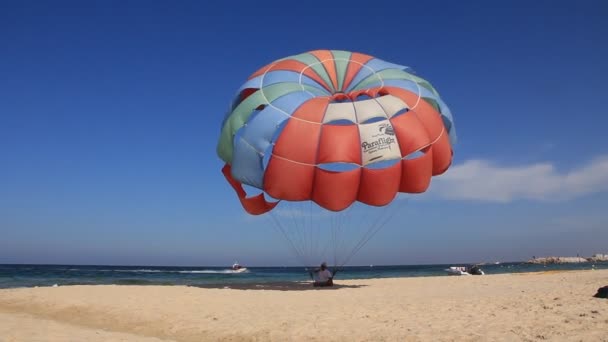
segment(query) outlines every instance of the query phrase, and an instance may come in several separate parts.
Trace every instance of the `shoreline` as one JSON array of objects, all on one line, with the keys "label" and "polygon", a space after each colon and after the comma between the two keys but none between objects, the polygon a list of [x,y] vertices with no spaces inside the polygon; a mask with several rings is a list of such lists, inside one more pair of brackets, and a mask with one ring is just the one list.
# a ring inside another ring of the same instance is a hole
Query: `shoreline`
[{"label": "shoreline", "polygon": [[400,341],[404,339],[418,341],[538,340],[547,338],[562,339],[603,340],[608,322],[608,301],[593,297],[597,288],[608,284],[608,270],[555,271],[458,277],[445,276],[341,280],[335,289],[318,289],[310,285],[288,290],[277,288],[212,288],[185,286],[95,285],[0,289],[0,323],[0,335],[16,340],[35,340],[41,325],[48,327],[45,341],[63,341],[65,336],[83,337],[92,342],[120,339],[111,334],[127,334],[129,341],[188,341],[265,340],[273,341],[296,340],[364,341],[373,340]]},{"label": "shoreline", "polygon": [[[250,282],[244,282],[240,283],[230,282],[199,284],[191,284],[169,283],[168,282],[143,284],[144,283],[107,284],[103,283],[97,284],[80,284],[82,283],[25,286],[0,288],[0,291],[15,289],[27,289],[44,288],[86,286],[108,286],[131,287],[135,286],[148,287],[152,286],[167,287],[188,287],[206,289],[258,290],[277,290],[281,291],[294,290],[318,290],[319,288],[312,287],[312,281],[308,280],[303,281],[299,280],[289,281],[272,281],[262,282],[253,280]],[[345,282],[373,280],[390,280],[420,278],[437,278],[456,277],[446,274],[442,275],[425,275],[390,277],[380,277],[348,278],[342,279],[338,277],[333,286],[320,289],[327,290],[354,287],[340,282]],[[592,272],[605,270],[608,271],[608,268],[592,268],[588,269],[555,269],[535,271],[527,271],[496,273],[477,275],[463,276],[466,277],[486,277],[516,275],[552,274],[574,272]]]}]

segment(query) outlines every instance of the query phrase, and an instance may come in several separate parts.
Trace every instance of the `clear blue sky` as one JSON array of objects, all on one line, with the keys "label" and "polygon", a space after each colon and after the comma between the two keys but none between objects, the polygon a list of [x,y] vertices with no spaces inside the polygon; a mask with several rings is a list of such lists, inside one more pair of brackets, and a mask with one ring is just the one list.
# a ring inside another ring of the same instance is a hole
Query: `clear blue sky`
[{"label": "clear blue sky", "polygon": [[167,1],[0,1],[0,263],[50,263],[192,265],[226,265],[237,259],[247,265],[297,264],[278,234],[261,221],[248,218],[220,173],[222,164],[215,152],[221,121],[234,93],[249,74],[273,60],[314,49],[338,49],[362,52],[410,67],[436,87],[453,112],[459,138],[452,170],[432,182],[430,193],[410,198],[404,220],[387,225],[353,260],[353,264],[414,264],[527,259],[532,256],[608,253],[608,161],[606,97],[608,93],[608,1],[450,1],[312,3]]}]

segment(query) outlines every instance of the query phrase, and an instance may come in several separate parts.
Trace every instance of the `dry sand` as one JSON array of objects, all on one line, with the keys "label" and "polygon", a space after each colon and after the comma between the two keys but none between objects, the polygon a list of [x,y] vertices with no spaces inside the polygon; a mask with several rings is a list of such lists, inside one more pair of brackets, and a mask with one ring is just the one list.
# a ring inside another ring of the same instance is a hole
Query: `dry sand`
[{"label": "dry sand", "polygon": [[338,281],[340,286],[330,289],[315,289],[303,285],[262,287],[255,289],[214,289],[177,286],[75,286],[0,290],[0,341],[313,341],[533,341],[542,340],[565,341],[608,341],[608,299],[592,298],[598,287],[608,285],[608,270],[457,277],[404,278]]}]

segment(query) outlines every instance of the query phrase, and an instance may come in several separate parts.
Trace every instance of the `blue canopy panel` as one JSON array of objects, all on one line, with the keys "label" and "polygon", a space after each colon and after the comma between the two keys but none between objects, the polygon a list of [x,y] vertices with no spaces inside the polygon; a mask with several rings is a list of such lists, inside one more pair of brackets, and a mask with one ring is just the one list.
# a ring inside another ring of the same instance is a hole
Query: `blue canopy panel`
[{"label": "blue canopy panel", "polygon": [[281,130],[285,126],[281,124],[289,118],[294,111],[304,103],[314,97],[314,96],[304,91],[292,93],[279,97],[269,105],[251,115],[247,123],[237,131],[233,141],[234,147],[234,154],[232,166],[232,174],[235,179],[241,182],[258,188],[263,190],[263,182],[264,170],[263,159],[265,153],[271,153],[273,140],[281,133],[276,130]]}]

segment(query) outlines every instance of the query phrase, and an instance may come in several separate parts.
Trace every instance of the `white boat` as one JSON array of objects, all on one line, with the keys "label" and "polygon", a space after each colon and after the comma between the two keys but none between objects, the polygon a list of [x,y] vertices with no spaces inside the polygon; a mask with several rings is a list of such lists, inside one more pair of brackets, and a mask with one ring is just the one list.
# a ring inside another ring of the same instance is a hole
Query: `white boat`
[{"label": "white boat", "polygon": [[242,266],[237,262],[235,262],[232,266],[232,271],[235,273],[241,273],[247,271],[247,268],[246,268]]},{"label": "white boat", "polygon": [[477,266],[468,267],[460,266],[453,266],[444,270],[450,275],[462,276],[477,275],[484,275],[485,273]]},{"label": "white boat", "polygon": [[452,266],[445,270],[448,274],[449,275],[459,275],[457,276],[466,275],[472,275],[466,271],[466,267],[458,266]]}]

